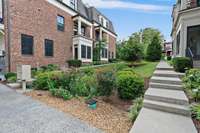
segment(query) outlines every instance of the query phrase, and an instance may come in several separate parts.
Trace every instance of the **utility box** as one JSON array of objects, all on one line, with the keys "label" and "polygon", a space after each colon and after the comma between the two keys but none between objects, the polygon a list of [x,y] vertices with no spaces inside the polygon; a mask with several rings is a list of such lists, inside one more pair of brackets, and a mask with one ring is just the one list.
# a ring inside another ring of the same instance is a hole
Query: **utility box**
[{"label": "utility box", "polygon": [[18,65],[17,68],[17,79],[20,81],[31,81],[31,65]]}]

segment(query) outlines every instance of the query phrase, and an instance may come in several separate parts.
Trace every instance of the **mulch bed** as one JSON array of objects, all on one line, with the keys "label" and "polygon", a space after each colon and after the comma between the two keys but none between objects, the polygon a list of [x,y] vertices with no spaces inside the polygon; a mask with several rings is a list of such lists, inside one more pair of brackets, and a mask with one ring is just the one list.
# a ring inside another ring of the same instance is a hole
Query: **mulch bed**
[{"label": "mulch bed", "polygon": [[[112,97],[107,99],[103,98],[104,97],[97,98],[98,103],[97,104],[97,108],[98,109],[94,110],[89,109],[85,103],[85,102],[84,98],[78,98],[80,99],[74,98],[68,101],[61,100],[63,99],[53,97],[49,92],[45,91],[33,91],[25,94],[25,95],[30,96],[34,99],[38,100],[50,106],[62,111],[88,123],[89,124],[104,131],[108,133],[128,133],[133,124],[132,123],[129,119],[128,117],[128,113],[126,110],[130,107],[131,103],[130,101],[122,101],[120,102],[122,103],[117,106],[119,107],[113,106],[117,104],[112,102],[115,100],[109,100],[113,98]],[[110,102],[106,102],[106,100],[108,101]]]}]

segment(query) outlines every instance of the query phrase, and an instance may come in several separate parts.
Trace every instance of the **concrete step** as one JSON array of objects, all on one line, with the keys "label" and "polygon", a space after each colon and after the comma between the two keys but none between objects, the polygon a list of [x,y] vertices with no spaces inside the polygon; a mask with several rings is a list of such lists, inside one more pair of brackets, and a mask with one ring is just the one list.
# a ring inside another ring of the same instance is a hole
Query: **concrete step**
[{"label": "concrete step", "polygon": [[150,81],[150,82],[155,83],[160,83],[169,84],[182,85],[182,81],[178,78],[172,77],[163,77],[153,76]]},{"label": "concrete step", "polygon": [[183,89],[182,85],[175,85],[171,84],[157,83],[150,83],[149,87],[150,85],[150,88],[156,88],[163,89],[176,90],[183,90]]},{"label": "concrete step", "polygon": [[140,112],[140,113],[135,122],[134,121],[134,125],[131,130],[130,133],[197,133],[197,131],[195,127],[191,118],[180,115],[169,113],[164,112],[146,108],[143,108]]},{"label": "concrete step", "polygon": [[156,70],[174,70],[172,66],[169,66],[166,62],[162,62],[158,64],[156,68]]},{"label": "concrete step", "polygon": [[190,117],[191,115],[189,106],[183,105],[174,104],[170,103],[160,102],[162,101],[157,101],[149,100],[145,99],[143,103],[143,107],[151,109],[158,110],[170,113],[174,113],[176,114],[185,116]]},{"label": "concrete step", "polygon": [[175,90],[160,89],[156,88],[149,88],[146,92],[144,98],[150,100],[159,101],[169,103],[183,105],[189,105],[189,102],[184,92],[185,91]]},{"label": "concrete step", "polygon": [[162,77],[175,77],[179,78],[177,77],[181,78],[185,75],[182,73],[178,73],[173,71],[165,70],[156,70],[153,75],[155,76]]}]

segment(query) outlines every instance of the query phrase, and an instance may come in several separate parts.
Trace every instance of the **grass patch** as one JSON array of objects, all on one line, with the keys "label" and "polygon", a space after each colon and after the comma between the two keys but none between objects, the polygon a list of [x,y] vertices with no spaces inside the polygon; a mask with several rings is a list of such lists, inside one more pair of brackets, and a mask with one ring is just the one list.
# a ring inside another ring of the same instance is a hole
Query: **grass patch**
[{"label": "grass patch", "polygon": [[138,66],[140,67],[135,67],[134,70],[135,72],[145,78],[151,77],[156,68],[156,67],[158,63],[159,62],[150,62],[144,61],[144,65]]}]

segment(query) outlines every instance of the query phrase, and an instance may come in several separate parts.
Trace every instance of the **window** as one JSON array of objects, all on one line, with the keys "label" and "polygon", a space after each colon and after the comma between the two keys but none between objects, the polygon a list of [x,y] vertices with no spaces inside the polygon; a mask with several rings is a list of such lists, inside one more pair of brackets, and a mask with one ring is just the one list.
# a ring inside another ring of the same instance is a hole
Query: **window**
[{"label": "window", "polygon": [[103,48],[102,51],[102,58],[108,58],[108,50],[105,48]]},{"label": "window", "polygon": [[177,39],[176,42],[176,53],[178,56],[180,49],[180,32],[179,32],[176,39]]},{"label": "window", "polygon": [[33,55],[33,36],[29,36],[29,35],[22,34],[21,37],[21,51],[22,55]]},{"label": "window", "polygon": [[106,28],[109,28],[109,22],[107,20],[106,24]]},{"label": "window", "polygon": [[59,15],[57,17],[57,29],[60,31],[64,31],[64,26],[65,22],[64,21],[64,17]]},{"label": "window", "polygon": [[197,6],[200,6],[200,0],[197,0]]},{"label": "window", "polygon": [[74,9],[76,8],[76,0],[70,0],[70,7]]},{"label": "window", "polygon": [[49,57],[53,56],[53,41],[51,40],[45,39],[45,56],[49,56]]},{"label": "window", "polygon": [[87,59],[91,59],[91,47],[87,46]]},{"label": "window", "polygon": [[114,52],[112,52],[112,59],[114,59]]},{"label": "window", "polygon": [[86,33],[86,29],[85,26],[82,26],[81,29],[81,33],[84,37]]},{"label": "window", "polygon": [[85,45],[81,45],[81,58],[86,58],[86,46]]}]

